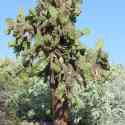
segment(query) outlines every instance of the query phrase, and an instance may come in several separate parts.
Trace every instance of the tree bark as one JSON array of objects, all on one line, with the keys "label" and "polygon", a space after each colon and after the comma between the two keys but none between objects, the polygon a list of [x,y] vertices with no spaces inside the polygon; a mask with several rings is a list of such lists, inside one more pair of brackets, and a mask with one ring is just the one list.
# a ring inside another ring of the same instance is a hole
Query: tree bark
[{"label": "tree bark", "polygon": [[[64,101],[62,103],[62,99],[58,97],[57,93],[56,95],[57,91],[58,86],[59,88],[59,83],[53,78],[52,78],[53,80],[54,81],[50,80],[50,88],[51,86],[50,90],[51,88],[52,102],[52,113],[54,117],[53,121],[53,125],[69,125],[69,118],[68,113],[69,109],[68,104],[68,99],[65,97]],[[55,77],[54,76],[54,74],[51,74],[51,77]]]},{"label": "tree bark", "polygon": [[68,112],[69,108],[68,110],[68,100],[66,99],[62,102],[60,98],[59,99],[57,94],[56,96],[56,90],[54,90],[53,93],[53,105],[54,119],[54,125],[69,125],[69,121]]}]

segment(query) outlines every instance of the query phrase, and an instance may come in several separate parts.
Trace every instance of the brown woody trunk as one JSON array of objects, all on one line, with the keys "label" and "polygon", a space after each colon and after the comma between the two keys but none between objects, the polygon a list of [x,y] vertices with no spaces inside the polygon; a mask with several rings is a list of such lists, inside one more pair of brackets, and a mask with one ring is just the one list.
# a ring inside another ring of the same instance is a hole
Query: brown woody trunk
[{"label": "brown woody trunk", "polygon": [[56,89],[52,91],[52,97],[53,105],[52,103],[53,107],[54,121],[54,125],[69,125],[68,110],[68,100],[66,99],[62,102],[60,98],[59,99],[57,94],[56,96]]},{"label": "brown woody trunk", "polygon": [[[60,84],[56,81],[58,80],[52,79],[54,80],[50,80],[51,93],[52,97],[52,113],[54,117],[53,121],[53,125],[69,125],[69,121],[68,110],[69,110],[68,105],[68,100],[65,95],[64,100],[62,103],[62,99],[58,97],[57,93],[57,89],[59,85]],[[54,77],[54,74],[51,74],[50,78],[51,77],[55,78]],[[55,82],[52,82],[53,81]]]}]

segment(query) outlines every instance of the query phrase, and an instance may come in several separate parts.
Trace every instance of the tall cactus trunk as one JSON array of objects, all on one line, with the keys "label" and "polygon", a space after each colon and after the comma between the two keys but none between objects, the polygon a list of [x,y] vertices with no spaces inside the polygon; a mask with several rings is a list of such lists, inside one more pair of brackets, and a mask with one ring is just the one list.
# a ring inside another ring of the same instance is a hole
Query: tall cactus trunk
[{"label": "tall cactus trunk", "polygon": [[68,104],[68,100],[66,96],[64,95],[66,97],[62,97],[64,98],[63,102],[62,100],[57,94],[58,89],[59,85],[58,81],[56,80],[55,79],[54,74],[55,73],[51,72],[50,77],[50,86],[52,98],[52,107],[53,121],[53,125],[69,125],[69,112],[68,114],[69,109]]},{"label": "tall cactus trunk", "polygon": [[68,100],[66,99],[62,102],[60,98],[59,99],[57,94],[56,96],[56,89],[53,89],[52,92],[52,107],[54,116],[53,123],[55,125],[69,125],[69,119],[68,112],[69,108],[68,107]]}]

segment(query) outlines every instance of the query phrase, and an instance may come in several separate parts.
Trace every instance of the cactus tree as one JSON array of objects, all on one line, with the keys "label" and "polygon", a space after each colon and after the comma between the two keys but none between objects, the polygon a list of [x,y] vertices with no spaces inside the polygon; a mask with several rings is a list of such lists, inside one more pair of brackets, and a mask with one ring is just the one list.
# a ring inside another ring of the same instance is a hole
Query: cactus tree
[{"label": "cactus tree", "polygon": [[[76,29],[75,25],[77,16],[79,16],[80,12],[80,8],[81,0],[39,0],[37,6],[34,8],[29,10],[29,15],[25,16],[23,11],[21,8],[18,15],[15,20],[9,18],[7,19],[8,29],[8,33],[15,37],[14,41],[9,44],[14,50],[17,57],[21,57],[22,61],[23,67],[29,71],[29,77],[35,76],[34,75],[44,79],[45,85],[47,82],[50,88],[52,102],[50,102],[51,107],[52,119],[54,125],[70,125],[70,120],[69,115],[71,103],[70,99],[73,83],[76,82],[85,88],[86,82],[84,76],[83,69],[80,64],[80,58],[85,54],[85,48],[81,46],[79,38],[87,33],[85,30]],[[38,68],[44,61],[46,62],[43,68]]]}]

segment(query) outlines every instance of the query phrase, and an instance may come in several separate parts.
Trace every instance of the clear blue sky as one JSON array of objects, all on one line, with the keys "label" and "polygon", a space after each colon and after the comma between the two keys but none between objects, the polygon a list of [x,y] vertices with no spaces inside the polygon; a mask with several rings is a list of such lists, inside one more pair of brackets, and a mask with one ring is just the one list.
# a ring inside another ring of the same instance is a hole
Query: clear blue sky
[{"label": "clear blue sky", "polygon": [[[88,27],[91,29],[92,33],[87,37],[83,39],[82,38],[82,42],[91,47],[94,47],[95,45],[96,40],[101,37],[102,38],[104,38],[105,42],[105,47],[110,56],[110,60],[114,63],[118,63],[125,64],[125,0],[84,0],[84,4],[82,7],[82,13],[78,20],[77,26],[81,28],[82,27]],[[10,17],[16,17],[18,10],[18,8],[23,7],[27,14],[29,8],[34,5],[35,1],[36,0],[1,0],[0,7],[0,58],[7,57],[11,57],[13,58],[14,56],[11,49],[8,48],[8,46],[7,42],[10,38],[4,35],[5,24],[4,22],[5,18]]]}]

